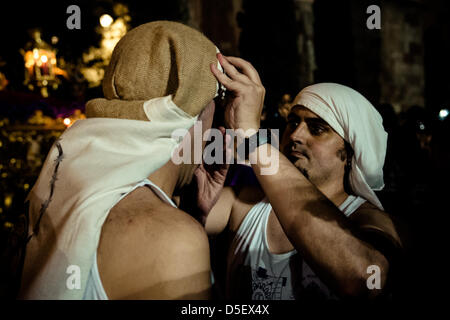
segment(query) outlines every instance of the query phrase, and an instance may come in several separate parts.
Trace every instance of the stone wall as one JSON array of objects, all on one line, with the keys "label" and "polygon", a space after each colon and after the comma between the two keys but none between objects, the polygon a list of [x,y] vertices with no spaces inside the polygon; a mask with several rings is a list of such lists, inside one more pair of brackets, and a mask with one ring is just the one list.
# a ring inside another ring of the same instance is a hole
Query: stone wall
[{"label": "stone wall", "polygon": [[186,0],[187,7],[189,11],[189,19],[187,24],[201,31],[217,45],[224,54],[229,55],[239,56],[239,46],[238,46],[240,31],[237,20],[237,16],[242,6],[242,0],[226,0],[222,1],[218,0]]},{"label": "stone wall", "polygon": [[424,93],[425,86],[424,59],[423,28],[423,14],[421,4],[415,1],[382,1],[381,6],[382,19],[381,38],[381,71],[380,76],[381,102],[388,102],[392,104],[397,112],[406,110],[413,105],[425,106]]},{"label": "stone wall", "polygon": [[[367,14],[367,8],[371,5],[380,5],[380,1],[367,0],[351,1],[351,32],[353,40],[352,51],[354,69],[353,82],[353,88],[361,93],[371,102],[375,105],[379,103],[381,94],[380,81],[381,47],[382,30],[376,29],[369,29],[367,26],[367,20],[371,14]],[[381,8],[381,17],[383,17],[383,8]]]},{"label": "stone wall", "polygon": [[[294,12],[292,17],[281,9],[282,4],[275,2],[244,0],[186,0],[189,13],[189,24],[206,34],[225,54],[243,56],[255,64],[269,90],[268,101],[272,105],[284,93],[295,94],[300,89],[314,82],[331,81],[351,86],[367,97],[373,104],[384,103],[391,103],[397,113],[406,110],[413,105],[425,106],[425,85],[423,29],[424,23],[422,1],[416,0],[395,1],[391,0],[341,0],[337,2],[333,0],[290,0]],[[365,24],[369,15],[366,10],[371,3],[381,7],[381,30],[369,30]],[[289,67],[282,65],[282,59],[289,63]],[[285,20],[280,20],[279,15],[283,15]],[[297,43],[287,45],[286,41]]]},{"label": "stone wall", "polygon": [[314,39],[314,15],[313,8],[314,0],[294,0],[294,2],[296,13],[296,18],[299,31],[297,41],[297,46],[300,63],[298,73],[298,82],[301,88],[302,88],[314,83],[314,73],[317,67],[315,58]]}]

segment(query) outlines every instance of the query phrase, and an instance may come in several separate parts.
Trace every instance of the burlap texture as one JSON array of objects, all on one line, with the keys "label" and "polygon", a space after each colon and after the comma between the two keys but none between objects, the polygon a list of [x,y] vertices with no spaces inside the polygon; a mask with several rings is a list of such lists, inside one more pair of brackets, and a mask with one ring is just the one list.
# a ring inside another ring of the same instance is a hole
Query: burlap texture
[{"label": "burlap texture", "polygon": [[128,32],[117,44],[112,55],[111,61],[106,70],[103,82],[103,91],[105,98],[92,99],[87,103],[86,108],[87,118],[97,117],[120,118],[138,120],[148,120],[143,110],[143,103],[149,99],[166,96],[172,94],[173,100],[178,107],[192,116],[197,116],[214,97],[216,92],[216,80],[210,69],[210,63],[217,63],[215,45],[200,32],[180,23],[168,21],[155,21],[140,26]]}]

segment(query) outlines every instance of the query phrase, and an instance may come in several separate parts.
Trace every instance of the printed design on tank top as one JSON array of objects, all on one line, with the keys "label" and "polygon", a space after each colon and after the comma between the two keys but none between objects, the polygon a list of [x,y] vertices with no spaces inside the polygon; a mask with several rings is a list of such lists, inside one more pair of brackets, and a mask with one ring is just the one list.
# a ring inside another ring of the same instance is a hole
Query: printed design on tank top
[{"label": "printed design on tank top", "polygon": [[310,300],[314,300],[318,301],[321,300],[336,299],[336,297],[329,289],[320,279],[313,271],[305,261],[302,262],[301,283],[300,292],[296,291],[299,297],[307,298]]},{"label": "printed design on tank top", "polygon": [[282,300],[282,291],[286,286],[287,281],[287,277],[280,277],[269,275],[266,269],[259,266],[257,270],[252,268],[252,300]]},{"label": "printed design on tank top", "polygon": [[[233,260],[229,273],[236,276],[238,280],[230,285],[230,294],[247,299],[251,296],[252,300],[302,300],[313,301],[338,300],[338,298],[316,274],[295,250],[286,255],[277,255],[270,252],[266,237],[268,218],[272,208],[269,202],[265,199],[252,207],[241,224],[233,240],[232,249],[233,255],[239,257]],[[338,208],[348,217],[367,200],[360,197],[350,195]],[[245,268],[238,265],[242,264]]]}]

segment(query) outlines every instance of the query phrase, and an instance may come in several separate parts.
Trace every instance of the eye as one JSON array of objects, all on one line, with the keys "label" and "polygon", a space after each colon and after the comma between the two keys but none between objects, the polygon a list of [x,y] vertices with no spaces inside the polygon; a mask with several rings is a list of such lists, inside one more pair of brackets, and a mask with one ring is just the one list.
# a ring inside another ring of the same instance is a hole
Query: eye
[{"label": "eye", "polygon": [[293,118],[289,118],[287,122],[287,126],[289,126],[291,128],[296,128],[299,124],[299,123],[298,119]]},{"label": "eye", "polygon": [[317,136],[327,131],[328,131],[328,127],[327,129],[325,126],[317,124],[310,124],[309,127],[310,133]]}]

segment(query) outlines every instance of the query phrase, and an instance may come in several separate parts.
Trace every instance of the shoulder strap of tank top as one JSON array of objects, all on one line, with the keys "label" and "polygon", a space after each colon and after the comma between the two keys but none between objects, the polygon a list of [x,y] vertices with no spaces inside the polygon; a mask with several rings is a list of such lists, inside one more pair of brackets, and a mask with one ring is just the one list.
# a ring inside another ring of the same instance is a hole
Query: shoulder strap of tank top
[{"label": "shoulder strap of tank top", "polygon": [[362,205],[362,204],[367,201],[363,198],[359,196],[349,195],[345,201],[339,206],[339,209],[348,217]]},{"label": "shoulder strap of tank top", "polygon": [[164,191],[148,179],[144,179],[144,184],[149,186],[161,200],[171,205],[176,208],[177,208],[176,204],[164,193]]},{"label": "shoulder strap of tank top", "polygon": [[265,198],[254,205],[248,212],[242,221],[238,229],[237,233],[240,234],[248,231],[248,229],[256,228],[265,226],[264,222],[265,222],[264,216],[269,214],[272,208],[267,198]]}]

